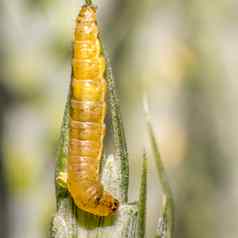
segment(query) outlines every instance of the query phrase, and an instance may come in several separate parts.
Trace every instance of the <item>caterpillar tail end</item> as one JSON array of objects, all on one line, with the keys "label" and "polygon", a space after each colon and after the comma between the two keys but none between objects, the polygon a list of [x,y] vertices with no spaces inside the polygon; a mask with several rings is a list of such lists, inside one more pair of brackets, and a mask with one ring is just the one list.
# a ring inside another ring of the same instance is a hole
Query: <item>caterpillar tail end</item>
[{"label": "caterpillar tail end", "polygon": [[56,183],[61,187],[65,189],[67,189],[67,176],[68,178],[67,172],[60,172],[58,176],[56,178]]}]

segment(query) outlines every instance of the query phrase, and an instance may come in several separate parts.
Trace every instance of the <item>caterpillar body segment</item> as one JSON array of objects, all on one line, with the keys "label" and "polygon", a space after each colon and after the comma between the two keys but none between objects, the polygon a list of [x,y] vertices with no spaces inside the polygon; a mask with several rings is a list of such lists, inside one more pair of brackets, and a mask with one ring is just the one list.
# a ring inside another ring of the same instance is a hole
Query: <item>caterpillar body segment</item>
[{"label": "caterpillar body segment", "polygon": [[110,194],[104,190],[100,181],[99,170],[103,147],[103,142],[105,131],[105,126],[104,122],[106,111],[105,95],[106,93],[106,82],[103,76],[105,69],[105,60],[101,52],[100,43],[98,37],[98,29],[96,21],[96,8],[91,5],[84,5],[81,9],[78,17],[76,21],[76,26],[73,47],[72,72],[69,130],[69,154],[67,174],[67,187],[76,205],[81,209],[95,215],[102,216],[108,216],[115,212],[119,206],[119,202]]}]

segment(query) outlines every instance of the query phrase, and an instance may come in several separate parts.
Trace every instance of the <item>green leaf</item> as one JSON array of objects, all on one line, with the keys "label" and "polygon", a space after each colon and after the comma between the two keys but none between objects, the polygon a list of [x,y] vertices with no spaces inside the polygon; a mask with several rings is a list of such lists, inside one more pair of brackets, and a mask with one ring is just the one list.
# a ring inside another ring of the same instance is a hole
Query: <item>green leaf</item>
[{"label": "green leaf", "polygon": [[108,92],[111,116],[112,120],[113,137],[114,137],[115,152],[116,158],[120,160],[121,166],[121,188],[124,192],[123,202],[127,202],[128,198],[128,192],[129,176],[128,155],[126,140],[125,136],[124,129],[121,117],[120,106],[119,98],[117,93],[116,86],[115,82],[113,77],[112,70],[109,59],[109,57],[107,57],[105,53],[104,53],[106,60],[106,71],[105,75],[108,87]]},{"label": "green leaf", "polygon": [[147,191],[147,157],[145,152],[144,151],[143,158],[143,163],[141,179],[140,192],[138,206],[138,225],[137,234],[137,238],[144,238],[145,234],[145,229],[146,213],[146,209]]},{"label": "green leaf", "polygon": [[144,108],[146,115],[148,132],[153,153],[156,164],[158,174],[160,183],[162,188],[164,200],[161,211],[160,210],[161,217],[159,218],[159,222],[157,231],[156,238],[171,238],[173,237],[174,229],[174,204],[172,192],[163,163],[161,159],[159,148],[157,144],[157,143],[154,131],[151,122],[147,100],[146,97],[144,103]]},{"label": "green leaf", "polygon": [[[68,138],[69,120],[69,108],[70,92],[69,92],[66,103],[64,113],[63,120],[60,132],[60,140],[57,155],[56,166],[55,173],[55,177],[56,179],[60,172],[65,172],[66,170],[67,164],[68,148],[68,144],[69,136]],[[60,199],[60,196],[65,196],[65,189],[64,189],[55,182],[56,194],[57,202],[57,206]]]}]

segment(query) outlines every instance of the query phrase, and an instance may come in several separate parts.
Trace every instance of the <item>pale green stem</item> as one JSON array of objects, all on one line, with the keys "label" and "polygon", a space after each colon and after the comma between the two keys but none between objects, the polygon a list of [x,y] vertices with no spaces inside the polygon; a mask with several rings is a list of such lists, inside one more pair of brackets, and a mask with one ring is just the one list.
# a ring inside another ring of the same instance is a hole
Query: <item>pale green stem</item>
[{"label": "pale green stem", "polygon": [[85,0],[85,4],[90,5],[92,5],[92,0]]}]

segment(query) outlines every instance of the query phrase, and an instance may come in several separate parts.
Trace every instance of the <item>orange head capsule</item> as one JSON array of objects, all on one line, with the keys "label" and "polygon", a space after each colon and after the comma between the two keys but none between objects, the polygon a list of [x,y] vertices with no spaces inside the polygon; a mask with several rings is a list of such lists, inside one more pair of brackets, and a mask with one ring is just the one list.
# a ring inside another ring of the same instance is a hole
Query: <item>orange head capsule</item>
[{"label": "orange head capsule", "polygon": [[90,212],[92,213],[99,216],[109,216],[116,212],[118,209],[119,205],[119,201],[111,196],[109,193],[105,192],[104,192],[101,198],[98,198],[96,207]]}]

